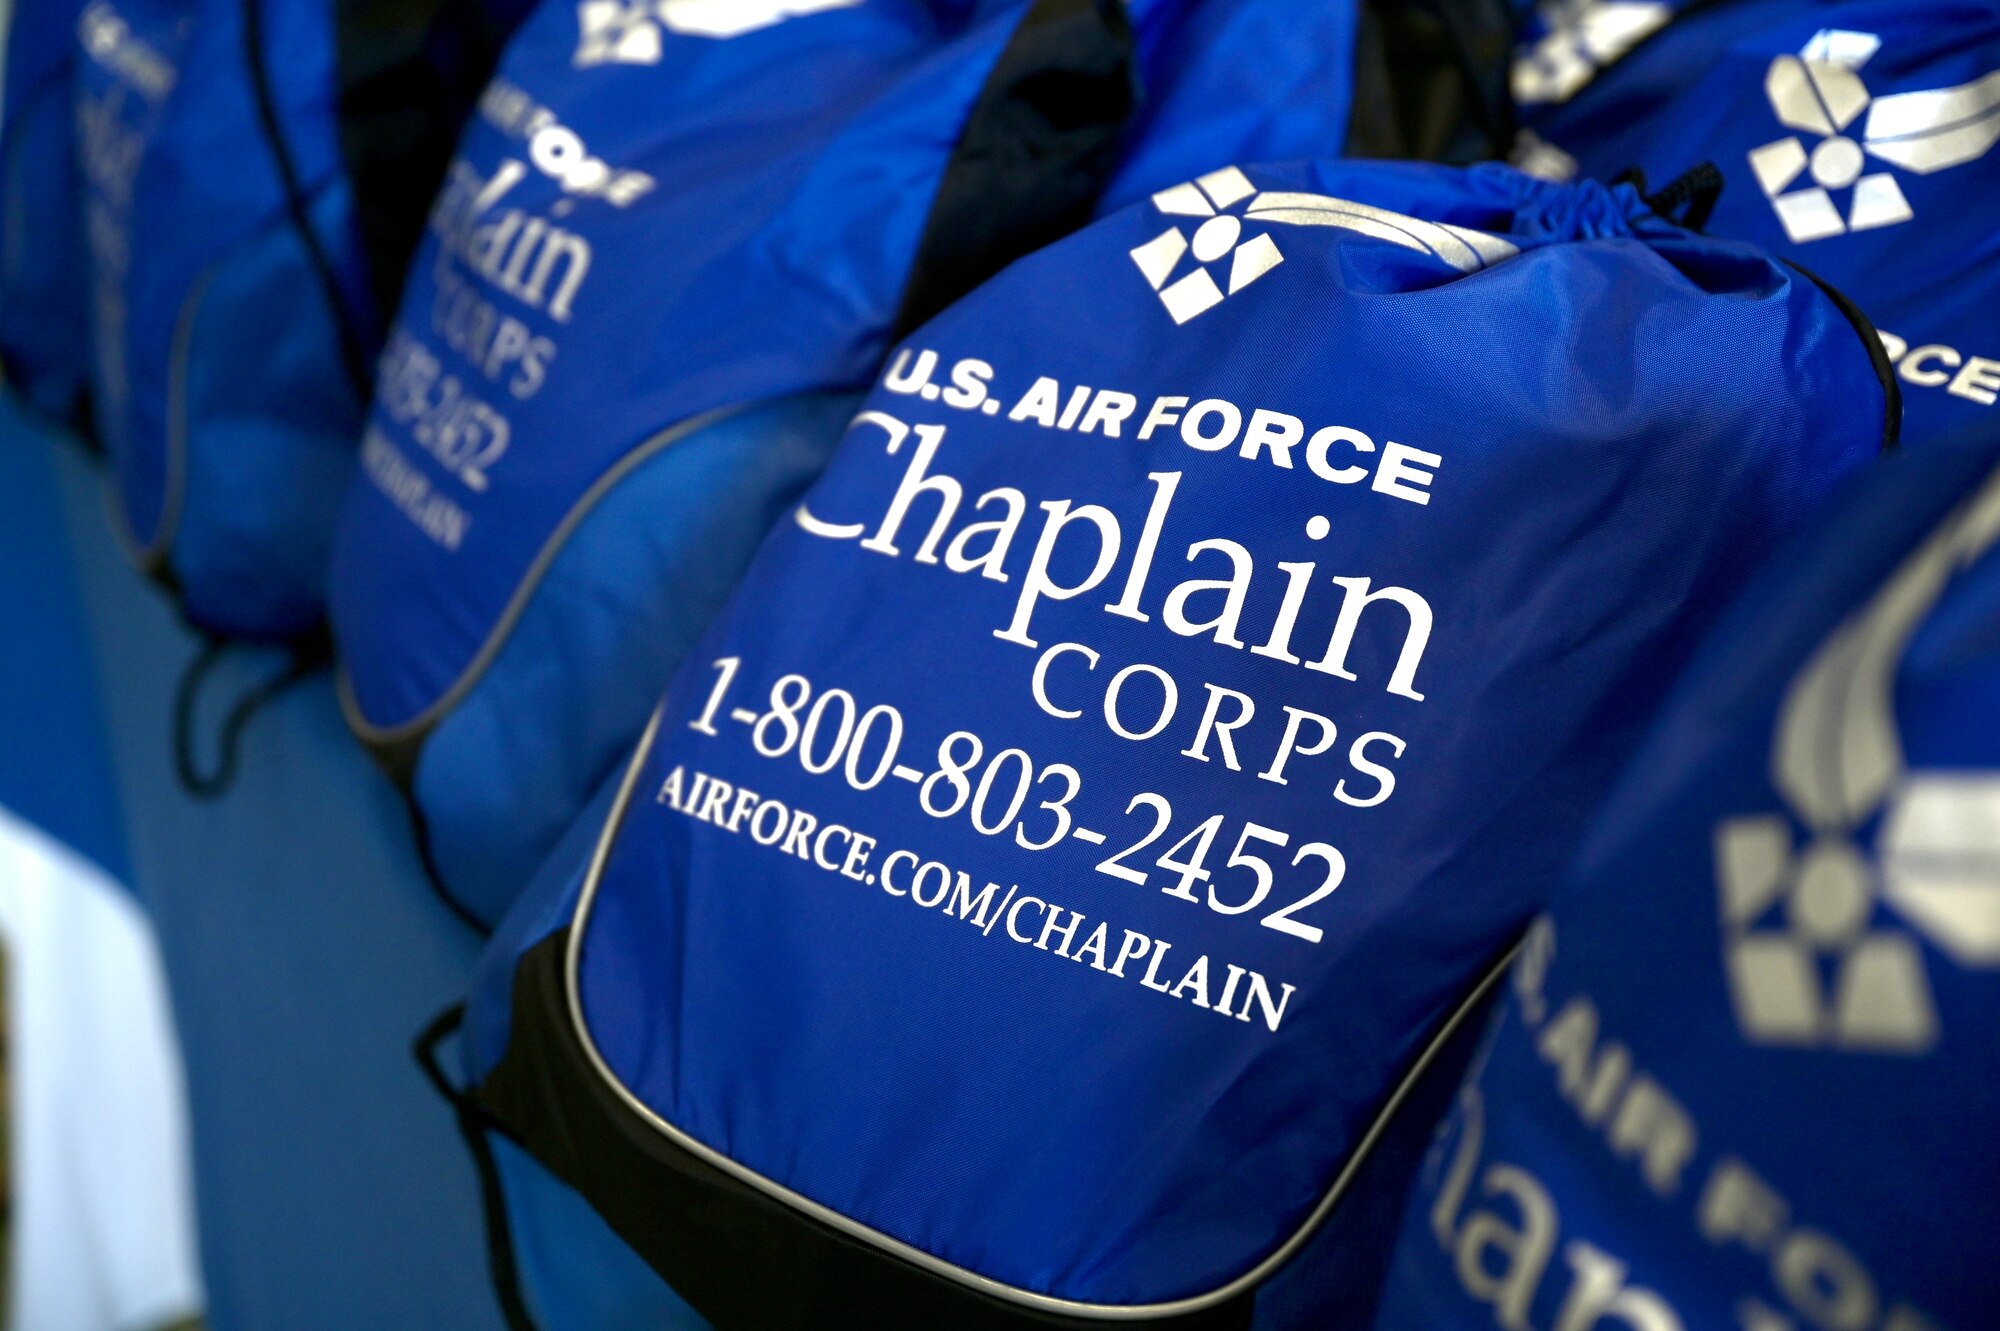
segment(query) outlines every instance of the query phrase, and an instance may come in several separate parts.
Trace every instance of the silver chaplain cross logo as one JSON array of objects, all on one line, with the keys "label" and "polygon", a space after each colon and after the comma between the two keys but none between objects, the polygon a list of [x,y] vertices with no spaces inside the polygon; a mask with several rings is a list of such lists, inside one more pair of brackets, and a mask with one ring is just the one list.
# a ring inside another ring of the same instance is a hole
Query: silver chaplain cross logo
[{"label": "silver chaplain cross logo", "polygon": [[2000,70],[1956,87],[1872,97],[1860,73],[1882,44],[1874,34],[1825,29],[1814,36],[1798,56],[1778,56],[1768,68],[1764,87],[1777,120],[1799,133],[1758,147],[1749,153],[1751,169],[1793,243],[1800,243],[1908,222],[1915,214],[1890,166],[1924,176],[1978,159],[2000,141]]},{"label": "silver chaplain cross logo", "polygon": [[[2000,473],[1894,571],[1872,600],[1834,631],[1793,681],[1779,712],[1771,754],[1771,778],[1789,810],[1730,818],[1715,828],[1714,847],[1728,981],[1740,1029],[1751,1043],[1913,1054],[1932,1048],[1940,1033],[1920,935],[1962,968],[2000,968],[2000,771],[1910,769],[1897,725],[1894,692],[1900,662],[1915,634],[1956,574],[2000,543]],[[1876,824],[1872,855],[1856,839],[1871,821]]]},{"label": "silver chaplain cross logo", "polygon": [[1271,233],[1271,227],[1333,227],[1358,232],[1436,256],[1467,274],[1517,254],[1517,247],[1502,238],[1470,229],[1428,222],[1375,207],[1324,195],[1295,192],[1260,192],[1238,168],[1228,167],[1153,195],[1155,209],[1170,217],[1189,219],[1193,232],[1174,224],[1129,254],[1176,324],[1184,324],[1254,284],[1282,264],[1285,257]]}]

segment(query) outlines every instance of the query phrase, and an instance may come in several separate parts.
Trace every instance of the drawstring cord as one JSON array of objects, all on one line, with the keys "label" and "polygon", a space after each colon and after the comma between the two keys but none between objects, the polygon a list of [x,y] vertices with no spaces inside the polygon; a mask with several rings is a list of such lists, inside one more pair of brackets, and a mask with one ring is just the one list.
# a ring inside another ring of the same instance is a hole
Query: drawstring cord
[{"label": "drawstring cord", "polygon": [[435,858],[428,822],[411,788],[404,786],[402,790],[412,829],[414,846],[428,885],[437,899],[462,923],[483,938],[492,935],[493,927],[479,917],[447,887]]},{"label": "drawstring cord", "polygon": [[491,1275],[497,1300],[509,1331],[538,1331],[521,1292],[517,1260],[506,1218],[504,1193],[488,1136],[490,1118],[470,1093],[456,1085],[444,1072],[436,1051],[445,1038],[463,1026],[464,1004],[454,1004],[429,1022],[413,1043],[412,1054],[429,1082],[452,1109],[459,1128],[472,1155],[478,1177]]},{"label": "drawstring cord", "polygon": [[290,646],[290,659],[284,669],[245,692],[228,710],[218,736],[216,765],[204,772],[194,758],[194,735],[198,694],[232,644],[211,634],[183,673],[176,689],[173,711],[173,754],[177,779],[188,796],[206,802],[220,797],[233,786],[240,764],[242,734],[258,711],[322,668],[331,657],[323,637],[308,639]]},{"label": "drawstring cord", "polygon": [[368,359],[330,258],[312,223],[297,165],[282,129],[264,50],[261,0],[243,0],[244,37],[253,93],[262,132],[269,145],[280,180],[290,221],[300,240],[334,319],[341,362],[358,401],[365,404],[371,396],[372,380]]},{"label": "drawstring cord", "polygon": [[1648,194],[1644,172],[1637,168],[1629,168],[1614,178],[1612,184],[1631,184],[1649,209],[1666,220],[1694,232],[1701,232],[1711,217],[1725,184],[1724,176],[1713,162],[1702,162],[1688,169],[1657,191]]},{"label": "drawstring cord", "polygon": [[[233,644],[227,639],[207,634],[199,652],[184,670],[177,685],[173,707],[172,746],[177,781],[191,798],[209,803],[232,789],[240,767],[242,735],[259,711],[331,662],[331,647],[324,633],[293,643],[286,667],[241,695],[226,714],[216,740],[216,761],[213,768],[204,772],[195,758],[195,734],[199,697],[211,674]],[[411,791],[405,786],[402,791],[411,822],[415,849],[428,887],[459,921],[484,938],[493,929],[447,888],[434,857],[428,824]]]}]

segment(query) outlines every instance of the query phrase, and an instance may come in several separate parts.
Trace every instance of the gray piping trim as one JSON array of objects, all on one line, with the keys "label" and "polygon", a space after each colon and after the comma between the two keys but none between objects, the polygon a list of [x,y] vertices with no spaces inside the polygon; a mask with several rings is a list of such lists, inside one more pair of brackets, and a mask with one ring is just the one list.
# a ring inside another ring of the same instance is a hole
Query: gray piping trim
[{"label": "gray piping trim", "polygon": [[638,466],[672,444],[752,405],[747,402],[711,409],[655,433],[620,458],[579,497],[541,547],[478,652],[445,692],[411,719],[380,727],[363,716],[344,660],[336,671],[336,687],[342,711],[351,729],[366,745],[391,746],[420,738],[463,700],[494,662],[526,609],[529,601],[570,537],[603,497]]},{"label": "gray piping trim", "polygon": [[1314,1210],[1286,1241],[1245,1274],[1208,1293],[1162,1303],[1139,1305],[1092,1304],[1040,1294],[990,1279],[904,1243],[795,1192],[725,1156],[671,1124],[633,1094],[608,1067],[593,1040],[582,1012],[578,981],[582,940],[592,902],[640,774],[656,739],[665,704],[654,713],[625,774],[595,848],[570,929],[565,967],[567,998],[576,1034],[593,1068],[628,1107],[672,1143],[718,1169],[822,1223],[937,1275],[1005,1302],[1062,1315],[1113,1322],[1161,1319],[1197,1312],[1225,1302],[1258,1285],[1298,1252],[1345,1194],[1421,1076],[1514,960],[1520,946],[1518,942],[1496,961],[1423,1050],[1362,1137]]},{"label": "gray piping trim", "polygon": [[166,413],[167,433],[167,475],[161,510],[150,541],[142,540],[131,524],[130,516],[119,497],[121,487],[113,485],[111,508],[117,519],[113,526],[133,563],[148,575],[158,575],[167,567],[172,544],[183,512],[186,484],[188,418],[187,385],[194,327],[200,307],[221,264],[219,260],[199,273],[178,312],[169,355]]}]

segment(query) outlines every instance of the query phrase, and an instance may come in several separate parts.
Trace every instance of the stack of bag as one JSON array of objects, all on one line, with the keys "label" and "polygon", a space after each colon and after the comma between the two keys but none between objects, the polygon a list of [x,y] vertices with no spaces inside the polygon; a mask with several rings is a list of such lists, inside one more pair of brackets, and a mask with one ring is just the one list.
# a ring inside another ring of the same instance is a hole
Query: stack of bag
[{"label": "stack of bag", "polygon": [[1680,1328],[1956,1328],[1994,1325],[2000,1300],[1983,1252],[2000,1221],[2000,1162],[1990,1133],[2000,1058],[1990,1022],[2000,981],[2000,448],[1990,434],[1941,440],[1853,486],[1836,515],[1765,574],[1716,633],[1609,798],[1572,872],[1525,940],[1510,988],[1410,1198],[1380,1331],[1456,1331],[1495,1326]]},{"label": "stack of bag", "polygon": [[492,924],[637,736],[655,696],[729,592],[764,534],[824,466],[892,342],[1005,265],[1100,213],[1235,159],[1321,155],[1345,141],[1358,36],[1352,8],[1263,1],[873,0],[780,12],[764,5],[542,6],[514,42],[453,160],[389,345],[333,559],[332,610],[346,711],[355,730],[409,789],[438,885],[470,917]]},{"label": "stack of bag", "polygon": [[[1890,0],[1744,0],[1694,5],[1603,0],[1569,7],[1551,35],[1523,49],[1513,69],[1523,131],[1515,160],[1541,175],[1608,179],[1632,170],[1657,181],[1710,161],[1726,183],[1707,231],[1750,241],[1819,275],[1849,296],[1877,325],[1906,392],[1906,433],[1913,443],[1968,428],[1995,429],[2000,392],[2000,331],[1991,312],[2000,295],[2000,231],[1993,213],[2000,168],[2000,8],[1983,2],[1906,4]],[[1630,44],[1599,35],[1612,30],[1646,35]]]},{"label": "stack of bag", "polygon": [[1366,1328],[1913,1331],[1993,1321],[1971,1244],[1933,1218],[1992,1210],[1993,1045],[1977,1015],[2000,934],[1993,480],[2000,386],[2000,7],[1987,0],[1560,0],[1410,5],[1207,0],[495,0],[406,11],[356,0],[90,0],[68,44],[17,18],[8,67],[0,358],[26,396],[101,433],[129,541],[203,630],[333,652],[346,719],[407,795],[431,885],[491,941],[468,1001],[420,1042],[484,1176],[502,1311],[520,1326]]},{"label": "stack of bag", "polygon": [[88,312],[91,421],[110,458],[118,526],[138,564],[172,588],[189,623],[212,634],[280,642],[306,640],[321,630],[329,540],[355,449],[375,353],[429,194],[443,171],[439,156],[485,77],[521,0],[397,6],[288,0],[90,0],[76,16],[57,99],[74,118],[80,201],[70,201],[67,178],[52,172],[20,184],[36,214],[19,228],[25,242],[50,246],[58,207],[79,208],[88,245],[88,296],[66,285],[64,312]]}]

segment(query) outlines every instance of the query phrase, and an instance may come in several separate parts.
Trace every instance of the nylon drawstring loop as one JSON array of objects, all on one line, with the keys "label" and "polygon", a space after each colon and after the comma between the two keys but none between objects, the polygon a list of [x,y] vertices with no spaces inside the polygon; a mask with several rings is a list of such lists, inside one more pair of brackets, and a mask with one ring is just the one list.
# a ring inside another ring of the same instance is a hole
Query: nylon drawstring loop
[{"label": "nylon drawstring loop", "polygon": [[1663,219],[1699,234],[1711,218],[1726,181],[1714,162],[1701,162],[1683,172],[1656,192],[1648,192],[1644,173],[1637,168],[1630,168],[1615,178],[1613,184],[1630,183],[1648,208]]},{"label": "nylon drawstring loop", "polygon": [[477,1172],[486,1231],[490,1269],[496,1297],[509,1331],[538,1331],[521,1293],[517,1261],[506,1217],[504,1194],[488,1137],[490,1118],[470,1093],[456,1085],[444,1071],[438,1056],[438,1045],[463,1025],[464,1004],[449,1007],[430,1021],[414,1040],[411,1052],[427,1080],[453,1110],[459,1129],[471,1152]]},{"label": "nylon drawstring loop", "polygon": [[228,710],[217,739],[217,761],[213,768],[204,772],[196,761],[194,737],[197,701],[203,686],[231,645],[226,639],[210,636],[183,672],[177,686],[173,710],[173,754],[177,781],[190,797],[207,803],[220,797],[233,787],[240,765],[242,734],[259,710],[323,667],[331,657],[327,648],[315,639],[290,647],[290,660],[282,671],[245,692]]}]

